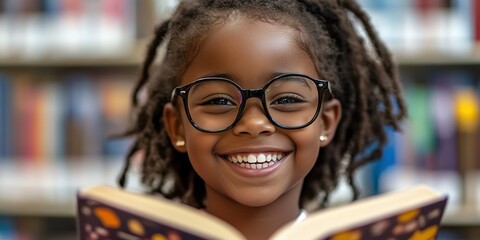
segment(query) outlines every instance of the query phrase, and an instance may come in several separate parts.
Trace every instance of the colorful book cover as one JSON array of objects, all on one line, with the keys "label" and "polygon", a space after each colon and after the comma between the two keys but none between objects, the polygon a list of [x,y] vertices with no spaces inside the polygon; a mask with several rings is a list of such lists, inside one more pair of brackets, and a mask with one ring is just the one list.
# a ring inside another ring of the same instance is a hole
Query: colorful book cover
[{"label": "colorful book cover", "polygon": [[367,240],[382,239],[398,239],[421,240],[434,240],[438,234],[443,213],[446,205],[447,200],[446,198],[441,201],[425,205],[416,209],[410,210],[392,215],[389,217],[382,217],[382,219],[340,231],[324,239],[325,240],[358,240],[363,239]]},{"label": "colorful book cover", "polygon": [[80,240],[123,239],[148,239],[155,240],[174,239],[178,240],[185,239],[207,239],[193,234],[184,230],[178,229],[178,227],[161,224],[141,215],[131,213],[113,205],[85,198],[79,195],[77,205],[77,225],[78,227],[77,232]]}]

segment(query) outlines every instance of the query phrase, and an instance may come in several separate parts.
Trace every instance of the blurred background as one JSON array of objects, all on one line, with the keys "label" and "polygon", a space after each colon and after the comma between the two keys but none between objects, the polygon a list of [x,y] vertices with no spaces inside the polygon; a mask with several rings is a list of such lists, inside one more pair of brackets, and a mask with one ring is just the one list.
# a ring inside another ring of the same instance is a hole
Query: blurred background
[{"label": "blurred background", "polygon": [[[101,183],[115,184],[131,139],[109,140],[108,136],[122,131],[128,124],[130,90],[138,75],[147,43],[155,25],[165,18],[176,4],[176,0],[0,0],[0,239],[75,239],[75,192],[80,187]],[[389,142],[381,160],[365,168],[356,176],[361,186],[363,197],[425,183],[450,196],[439,239],[480,239],[480,139],[479,123],[480,67],[480,0],[405,0],[399,1],[361,0],[379,34],[391,50],[399,67],[410,115],[402,133],[395,133],[389,128]],[[334,195],[333,202],[341,203],[348,200],[350,192],[343,184]],[[134,189],[140,187],[134,176],[130,180],[128,187]],[[134,167],[131,175],[137,174]]]}]

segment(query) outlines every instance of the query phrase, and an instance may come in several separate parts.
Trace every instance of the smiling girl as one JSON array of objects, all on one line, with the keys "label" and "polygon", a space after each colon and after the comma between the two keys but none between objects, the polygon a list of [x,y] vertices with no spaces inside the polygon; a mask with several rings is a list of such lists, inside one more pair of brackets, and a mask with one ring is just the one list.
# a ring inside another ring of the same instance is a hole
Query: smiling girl
[{"label": "smiling girl", "polygon": [[[181,2],[172,17],[157,28],[144,62],[142,74],[133,92],[133,102],[136,121],[125,135],[133,135],[136,140],[128,156],[119,184],[124,185],[132,156],[138,152],[143,152],[142,181],[151,191],[201,209],[231,224],[250,239],[265,239],[284,224],[295,220],[299,221],[307,214],[303,209],[306,203],[315,202],[322,208],[328,200],[329,193],[336,187],[341,174],[347,174],[356,199],[358,191],[352,179],[356,168],[380,157],[386,140],[385,125],[397,129],[406,112],[396,71],[389,54],[374,32],[365,14],[353,0],[274,0],[198,0]],[[368,50],[354,26],[353,15],[364,28],[374,51]],[[159,65],[153,65],[160,44],[166,45],[166,54]],[[145,88],[147,93],[142,102],[138,95]],[[368,147],[368,155],[363,151]]]}]

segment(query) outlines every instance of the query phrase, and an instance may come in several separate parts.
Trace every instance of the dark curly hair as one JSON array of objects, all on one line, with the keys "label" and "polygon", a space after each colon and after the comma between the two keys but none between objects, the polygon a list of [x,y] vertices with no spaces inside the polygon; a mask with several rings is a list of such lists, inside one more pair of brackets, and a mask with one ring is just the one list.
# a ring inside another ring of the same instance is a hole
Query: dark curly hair
[{"label": "dark curly hair", "polygon": [[[122,136],[134,136],[134,142],[127,156],[124,168],[119,179],[120,186],[124,187],[131,160],[136,152],[142,152],[143,156],[141,175],[141,180],[151,193],[159,193],[170,199],[175,199],[195,207],[204,207],[205,191],[204,181],[194,172],[186,154],[177,152],[170,143],[162,119],[163,106],[170,101],[170,95],[174,87],[178,86],[182,75],[195,54],[199,43],[212,26],[226,21],[233,14],[240,14],[256,20],[285,25],[299,32],[301,44],[313,59],[317,69],[321,76],[331,81],[333,94],[342,104],[342,117],[335,135],[330,144],[321,151],[313,168],[305,178],[300,199],[300,207],[313,200],[321,201],[317,207],[324,207],[328,200],[329,194],[336,186],[341,175],[345,173],[352,190],[354,199],[358,199],[359,191],[353,179],[353,172],[363,165],[381,157],[383,145],[387,142],[386,125],[400,131],[400,122],[406,115],[406,108],[402,95],[397,69],[393,62],[390,54],[377,35],[371,24],[368,16],[354,0],[185,0],[180,2],[173,15],[158,26],[148,48],[140,77],[134,88],[132,98],[132,112],[134,121]],[[161,45],[167,49],[160,64],[154,63]],[[140,99],[140,95],[145,87],[146,99]],[[368,43],[362,38],[362,34],[368,38]]]}]

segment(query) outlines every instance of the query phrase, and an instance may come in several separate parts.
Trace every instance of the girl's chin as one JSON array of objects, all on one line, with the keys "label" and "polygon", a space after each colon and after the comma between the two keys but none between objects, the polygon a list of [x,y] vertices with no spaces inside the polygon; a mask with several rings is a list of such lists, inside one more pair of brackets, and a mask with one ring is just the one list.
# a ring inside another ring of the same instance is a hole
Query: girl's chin
[{"label": "girl's chin", "polygon": [[271,204],[279,197],[273,196],[262,196],[256,195],[258,196],[252,197],[253,196],[242,198],[234,198],[235,201],[240,204],[246,207],[248,207],[257,208],[266,206]]},{"label": "girl's chin", "polygon": [[258,187],[238,188],[233,192],[227,193],[229,198],[242,205],[248,207],[254,207],[256,208],[270,205],[275,202],[289,194],[290,191],[283,186],[278,186],[262,187]]}]

